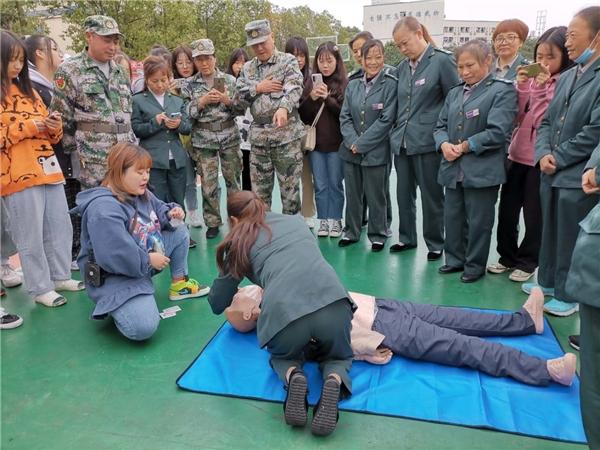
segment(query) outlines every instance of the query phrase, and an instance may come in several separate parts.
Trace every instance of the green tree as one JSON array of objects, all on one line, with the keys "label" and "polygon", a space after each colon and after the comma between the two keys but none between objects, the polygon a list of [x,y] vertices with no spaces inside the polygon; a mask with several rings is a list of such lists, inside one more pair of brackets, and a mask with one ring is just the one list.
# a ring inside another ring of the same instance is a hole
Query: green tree
[{"label": "green tree", "polygon": [[521,47],[520,53],[526,58],[531,61],[535,61],[535,56],[533,53],[536,41],[538,40],[535,38],[528,38],[523,44],[522,49]]},{"label": "green tree", "polygon": [[384,57],[385,63],[395,67],[405,58],[400,52],[393,41],[388,41],[384,46]]},{"label": "green tree", "polygon": [[43,2],[32,0],[0,0],[0,27],[11,31],[19,35],[44,34],[49,31],[43,20],[43,16],[39,8]]}]

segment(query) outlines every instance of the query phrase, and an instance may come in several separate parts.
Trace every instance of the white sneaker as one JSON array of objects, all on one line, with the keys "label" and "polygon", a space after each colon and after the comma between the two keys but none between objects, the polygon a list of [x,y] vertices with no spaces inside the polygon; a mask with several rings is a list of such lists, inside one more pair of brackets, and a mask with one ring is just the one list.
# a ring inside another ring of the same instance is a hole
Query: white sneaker
[{"label": "white sneaker", "polygon": [[6,287],[15,287],[21,285],[23,281],[23,276],[20,272],[12,268],[9,264],[5,264],[0,267],[0,277],[2,284]]},{"label": "white sneaker", "polygon": [[546,363],[548,371],[553,381],[566,386],[570,386],[575,375],[577,359],[576,355],[572,353],[567,353],[562,357],[549,360]]},{"label": "white sneaker", "polygon": [[524,304],[523,307],[529,314],[535,326],[536,334],[543,334],[544,324],[543,312],[544,306],[544,295],[541,289],[537,287],[532,289],[531,293],[527,300]]},{"label": "white sneaker", "polygon": [[70,268],[71,268],[71,271],[79,271],[79,267],[76,260],[72,260]]},{"label": "white sneaker", "polygon": [[319,222],[319,228],[317,232],[317,236],[322,237],[327,237],[329,234],[329,227],[328,220],[324,219],[320,219]]},{"label": "white sneaker", "polygon": [[487,271],[494,274],[500,274],[513,269],[506,266],[505,266],[499,262],[495,263],[494,263],[487,266]]},{"label": "white sneaker", "polygon": [[313,218],[309,217],[306,217],[304,218],[305,222],[309,228],[309,229],[313,229],[315,225]]},{"label": "white sneaker", "polygon": [[530,279],[534,274],[534,272],[529,273],[519,269],[515,269],[509,276],[509,279],[516,282],[524,282]]},{"label": "white sneaker", "polygon": [[340,220],[331,219],[330,227],[329,232],[329,236],[332,237],[337,238],[341,236],[342,232],[342,221]]},{"label": "white sneaker", "polygon": [[23,323],[23,319],[19,316],[15,314],[11,314],[7,312],[2,308],[0,306],[0,329],[11,329],[15,328],[19,326]]},{"label": "white sneaker", "polygon": [[55,291],[80,291],[86,288],[84,282],[72,279],[67,280],[55,281]]},{"label": "white sneaker", "polygon": [[202,227],[202,220],[197,210],[190,210],[188,213],[188,221],[191,226],[195,228],[199,228]]},{"label": "white sneaker", "polygon": [[34,301],[49,307],[56,307],[64,305],[67,301],[66,298],[54,291],[48,291],[50,292],[33,297]]}]

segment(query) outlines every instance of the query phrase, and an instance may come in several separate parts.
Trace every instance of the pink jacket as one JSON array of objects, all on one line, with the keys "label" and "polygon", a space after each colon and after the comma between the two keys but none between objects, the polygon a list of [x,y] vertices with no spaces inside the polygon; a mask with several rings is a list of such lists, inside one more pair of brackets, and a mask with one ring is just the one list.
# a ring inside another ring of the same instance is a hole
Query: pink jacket
[{"label": "pink jacket", "polygon": [[518,124],[513,133],[509,149],[509,159],[518,163],[530,166],[534,166],[535,142],[538,128],[553,96],[559,75],[555,73],[542,87],[538,87],[534,79],[522,84],[517,84],[518,100],[518,111],[517,120]]}]

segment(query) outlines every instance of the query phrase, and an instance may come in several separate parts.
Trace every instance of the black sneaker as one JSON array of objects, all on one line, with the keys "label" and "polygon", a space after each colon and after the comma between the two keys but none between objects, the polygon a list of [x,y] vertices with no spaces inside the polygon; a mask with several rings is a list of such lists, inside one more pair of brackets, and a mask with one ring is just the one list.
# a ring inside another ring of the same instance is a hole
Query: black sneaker
[{"label": "black sneaker", "polygon": [[0,308],[0,329],[10,329],[18,327],[23,323],[23,319],[18,315],[6,313],[3,308]]},{"label": "black sneaker", "polygon": [[212,239],[216,237],[218,235],[219,231],[219,227],[208,227],[207,231],[206,232],[206,238],[208,239]]},{"label": "black sneaker", "polygon": [[189,242],[189,248],[195,248],[197,246],[197,242],[190,237]]},{"label": "black sneaker", "polygon": [[569,335],[568,338],[569,343],[571,346],[572,347],[578,351],[580,350],[580,335]]}]

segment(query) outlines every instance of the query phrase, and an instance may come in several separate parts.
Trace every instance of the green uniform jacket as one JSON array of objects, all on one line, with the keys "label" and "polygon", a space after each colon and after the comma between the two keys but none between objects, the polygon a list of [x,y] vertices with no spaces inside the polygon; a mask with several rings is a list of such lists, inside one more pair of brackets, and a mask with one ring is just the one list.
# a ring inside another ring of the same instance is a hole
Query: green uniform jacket
[{"label": "green uniform jacket", "polygon": [[[260,62],[256,57],[245,63],[236,82],[237,94],[236,100],[241,108],[249,107],[254,120],[250,128],[249,139],[251,145],[263,147],[273,145],[283,145],[302,138],[305,133],[304,126],[298,115],[298,108],[303,89],[303,78],[295,56],[275,50],[270,59],[265,62]],[[283,83],[283,91],[278,92],[257,94],[256,87],[266,76]],[[280,128],[276,128],[270,124],[275,113],[280,107],[288,110],[288,124]]]},{"label": "green uniform jacket", "polygon": [[[257,335],[261,347],[265,346],[275,335],[293,321],[349,296],[333,269],[322,256],[315,238],[306,225],[302,217],[297,215],[292,216],[270,212],[266,213],[266,222],[271,229],[271,237],[266,230],[261,230],[257,240],[250,250],[250,257],[253,274],[247,278],[264,289],[261,310],[257,325]],[[230,305],[241,281],[228,274],[221,274],[213,283],[208,299],[214,314],[220,314]]]},{"label": "green uniform jacket", "polygon": [[408,59],[404,59],[397,67],[398,82],[396,119],[390,134],[391,149],[394,154],[399,154],[401,147],[405,144],[406,154],[410,155],[428,153],[436,151],[433,133],[444,100],[450,89],[458,84],[459,80],[454,59],[451,53],[428,45],[413,76]]},{"label": "green uniform jacket", "polygon": [[[382,70],[367,95],[363,78],[355,78],[350,81],[346,89],[340,117],[340,127],[343,139],[338,153],[341,159],[356,164],[364,166],[376,166],[389,164],[391,157],[389,138],[389,131],[396,115],[396,103],[397,79],[394,68],[386,66]],[[349,150],[354,143],[357,147],[359,153],[355,155]]]},{"label": "green uniform jacket", "polygon": [[542,174],[542,180],[551,183],[553,187],[566,188],[580,188],[583,169],[600,140],[600,59],[597,59],[576,81],[577,66],[572,68],[559,77],[554,96],[541,123],[537,134],[535,160],[536,165],[545,155],[552,154],[556,158],[557,169],[554,175]]},{"label": "green uniform jacket", "polygon": [[[109,62],[109,75],[108,79],[85,50],[67,60],[57,68],[54,78],[54,94],[49,110],[61,112],[64,132],[62,143],[65,153],[79,152],[83,164],[88,161],[103,164],[110,148],[118,142],[136,142],[135,136],[130,127],[132,108],[132,97],[129,83],[122,67],[112,61]],[[101,123],[114,125],[118,124],[130,129],[121,133],[111,133],[77,130],[77,123]]]},{"label": "green uniform jacket", "polygon": [[464,176],[462,181],[464,188],[478,188],[495,186],[504,183],[506,179],[505,163],[507,142],[512,132],[517,112],[517,93],[511,81],[495,78],[490,74],[475,87],[467,101],[463,105],[464,82],[450,90],[440,113],[434,136],[436,149],[440,149],[442,143],[447,142],[457,144],[468,139],[470,151],[451,163],[443,157],[437,181],[445,187],[455,188],[460,174]]},{"label": "green uniform jacket", "polygon": [[[581,229],[578,236],[573,253],[568,277],[566,285],[566,290],[571,297],[580,302],[600,309],[600,269],[598,263],[598,257],[600,253],[600,201],[579,225]],[[600,145],[595,149],[594,156],[586,168],[596,168],[597,175],[596,183],[600,183]]]},{"label": "green uniform jacket", "polygon": [[[179,97],[167,92],[164,98],[164,109],[150,91],[146,90],[133,96],[133,104],[132,123],[133,131],[140,140],[140,145],[151,154],[153,162],[152,167],[156,169],[169,169],[169,150],[173,156],[177,169],[185,167],[187,163],[187,155],[177,134],[189,135],[191,128],[184,101]],[[155,116],[164,111],[169,118],[171,113],[179,112],[181,120],[180,126],[174,130],[169,129],[163,124],[157,124]]]},{"label": "green uniform jacket", "polygon": [[198,103],[200,98],[212,90],[212,86],[207,85],[200,72],[192,77],[188,78],[181,88],[181,96],[187,103],[189,117],[192,124],[192,143],[194,147],[199,148],[216,150],[229,147],[238,146],[240,142],[239,131],[235,123],[223,130],[217,131],[208,130],[200,128],[199,124],[223,123],[227,121],[234,121],[239,111],[235,99],[236,92],[235,88],[236,80],[232,75],[226,74],[216,68],[214,78],[224,78],[227,94],[232,101],[231,105],[227,106],[221,103],[208,105],[201,109]]},{"label": "green uniform jacket", "polygon": [[[527,65],[531,63],[529,60],[520,54],[518,54],[515,60],[507,72],[502,78],[507,80],[514,81],[517,75],[517,68],[522,65]],[[492,73],[493,75],[495,72],[497,59],[495,59],[493,64]]]}]

